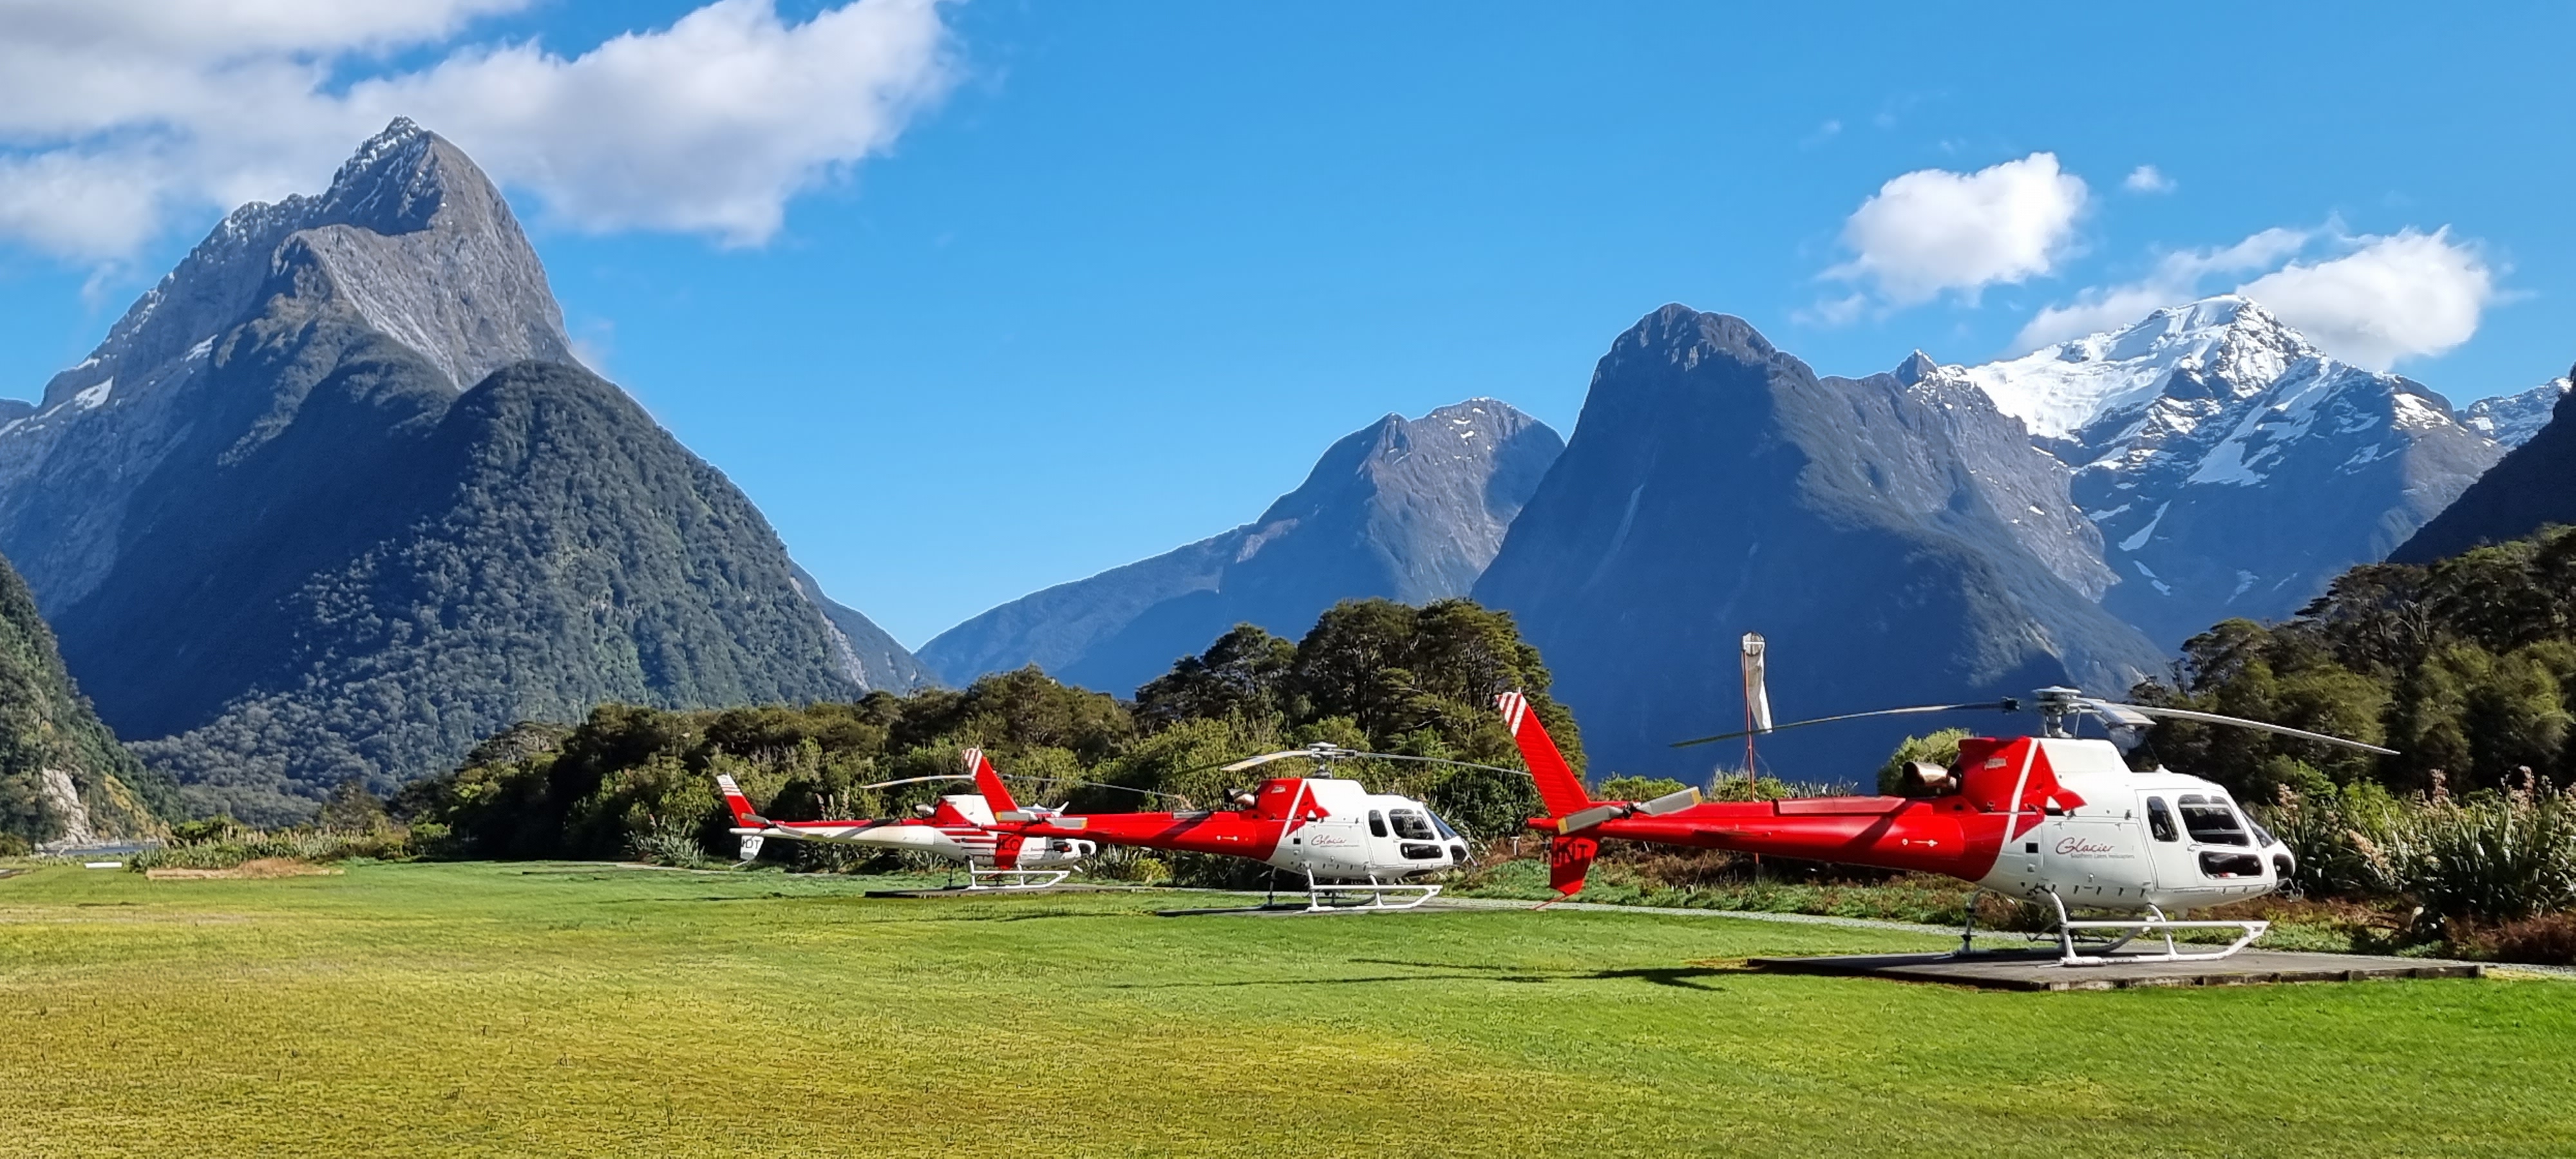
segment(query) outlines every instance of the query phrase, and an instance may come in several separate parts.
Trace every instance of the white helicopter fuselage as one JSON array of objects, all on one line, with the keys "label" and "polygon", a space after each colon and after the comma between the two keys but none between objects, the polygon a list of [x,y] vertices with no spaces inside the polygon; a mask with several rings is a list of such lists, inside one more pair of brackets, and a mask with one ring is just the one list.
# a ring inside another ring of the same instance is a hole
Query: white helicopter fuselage
[{"label": "white helicopter fuselage", "polygon": [[2293,853],[2241,810],[2225,789],[2208,780],[2161,768],[2143,772],[2130,770],[2116,747],[2107,740],[2039,738],[2046,775],[2024,789],[2017,813],[2038,809],[2037,823],[2006,839],[1980,886],[2009,895],[2040,900],[2052,892],[2070,908],[2128,911],[2197,909],[2261,896],[2281,888],[2297,865]]},{"label": "white helicopter fuselage", "polygon": [[1270,866],[1332,882],[1397,881],[1466,864],[1471,859],[1466,842],[1424,803],[1402,795],[1367,793],[1357,781],[1320,776],[1267,782],[1262,792],[1295,793],[1283,837],[1265,860]]}]

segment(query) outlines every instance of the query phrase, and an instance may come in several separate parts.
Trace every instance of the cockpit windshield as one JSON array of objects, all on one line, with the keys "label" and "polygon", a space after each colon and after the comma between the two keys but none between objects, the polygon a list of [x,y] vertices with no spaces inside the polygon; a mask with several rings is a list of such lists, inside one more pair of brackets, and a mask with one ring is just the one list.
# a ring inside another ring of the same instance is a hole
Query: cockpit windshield
[{"label": "cockpit windshield", "polygon": [[1434,813],[1425,813],[1442,840],[1456,840],[1458,835],[1453,829]]}]

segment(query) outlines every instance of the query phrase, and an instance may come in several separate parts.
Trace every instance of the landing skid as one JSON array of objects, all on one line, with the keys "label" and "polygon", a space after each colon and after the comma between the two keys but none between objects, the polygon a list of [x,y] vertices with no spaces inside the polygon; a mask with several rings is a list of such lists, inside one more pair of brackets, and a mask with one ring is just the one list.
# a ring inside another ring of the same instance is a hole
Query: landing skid
[{"label": "landing skid", "polygon": [[[1437,884],[1381,883],[1373,877],[1367,883],[1321,882],[1308,873],[1308,912],[1363,912],[1408,910],[1418,907],[1438,895],[1442,887]],[[1335,904],[1334,899],[1367,895],[1371,900],[1358,904]],[[1394,894],[1400,900],[1389,902],[1388,894]]]},{"label": "landing skid", "polygon": [[1072,870],[987,869],[970,867],[968,890],[1030,890],[1047,888],[1061,883],[1071,875]]},{"label": "landing skid", "polygon": [[[2166,918],[2159,907],[2149,906],[2145,917],[2118,919],[2072,919],[2062,898],[2053,892],[2047,894],[2056,912],[2056,923],[2052,930],[2062,950],[2058,966],[2096,966],[2127,963],[2213,961],[2228,958],[2246,948],[2268,930],[2268,920],[2179,920]],[[2240,933],[2234,942],[2216,951],[2181,953],[2173,940],[2173,931],[2192,929],[2231,929]],[[1969,896],[1960,949],[1950,957],[1970,956],[1974,931],[1975,903],[1982,888]],[[2162,938],[2164,952],[2113,954],[2141,936]],[[2100,931],[2119,935],[2099,946],[2078,950],[2078,931]]]}]

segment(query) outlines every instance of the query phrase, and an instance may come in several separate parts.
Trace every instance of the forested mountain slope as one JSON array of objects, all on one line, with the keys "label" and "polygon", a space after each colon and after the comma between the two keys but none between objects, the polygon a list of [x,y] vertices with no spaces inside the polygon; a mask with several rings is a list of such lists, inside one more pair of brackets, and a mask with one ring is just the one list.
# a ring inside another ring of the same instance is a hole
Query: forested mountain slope
[{"label": "forested mountain slope", "polygon": [[148,836],[159,828],[157,813],[176,811],[176,791],[167,778],[146,771],[103,725],[74,686],[28,588],[7,561],[0,561],[0,835],[32,844]]}]

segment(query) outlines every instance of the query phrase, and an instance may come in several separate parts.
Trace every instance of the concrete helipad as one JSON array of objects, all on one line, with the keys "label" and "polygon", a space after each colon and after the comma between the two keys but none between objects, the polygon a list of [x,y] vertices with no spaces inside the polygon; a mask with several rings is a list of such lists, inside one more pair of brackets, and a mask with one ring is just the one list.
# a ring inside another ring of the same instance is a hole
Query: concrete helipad
[{"label": "concrete helipad", "polygon": [[1981,951],[1972,955],[1920,954],[1772,958],[1749,958],[1748,967],[1764,971],[1882,978],[1904,981],[1940,983],[1995,989],[2040,991],[2262,984],[2292,982],[2338,982],[2408,978],[2483,978],[2483,964],[2459,961],[2257,950],[2247,950],[2217,961],[2161,961],[2123,954],[2101,965],[2063,966],[2054,949]]}]

